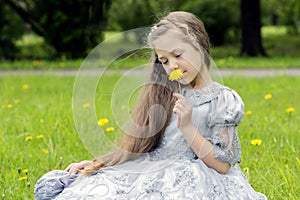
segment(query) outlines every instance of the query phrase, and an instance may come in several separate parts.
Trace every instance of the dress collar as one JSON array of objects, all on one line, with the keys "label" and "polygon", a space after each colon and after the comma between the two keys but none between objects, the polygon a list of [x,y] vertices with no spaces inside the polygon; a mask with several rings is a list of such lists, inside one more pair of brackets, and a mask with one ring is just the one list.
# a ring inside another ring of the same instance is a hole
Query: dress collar
[{"label": "dress collar", "polygon": [[213,82],[207,86],[203,88],[197,89],[189,89],[183,88],[182,91],[182,95],[188,98],[191,102],[194,108],[208,102],[210,102],[210,101],[218,96],[220,92],[225,86],[222,85],[216,82]]}]

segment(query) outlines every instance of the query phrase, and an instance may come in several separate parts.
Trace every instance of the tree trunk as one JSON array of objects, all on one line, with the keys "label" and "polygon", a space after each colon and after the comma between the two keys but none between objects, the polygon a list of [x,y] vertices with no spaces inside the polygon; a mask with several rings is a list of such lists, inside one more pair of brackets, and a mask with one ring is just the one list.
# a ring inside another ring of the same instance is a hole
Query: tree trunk
[{"label": "tree trunk", "polygon": [[23,20],[29,24],[34,32],[41,36],[44,36],[45,34],[45,33],[42,27],[39,26],[37,22],[31,14],[30,16],[30,13],[24,9],[15,2],[11,0],[4,0],[12,9],[16,11]]},{"label": "tree trunk", "polygon": [[250,56],[259,56],[257,55],[267,56],[264,49],[262,45],[261,33],[260,31],[261,27],[260,16],[260,1],[258,0],[241,0],[241,15],[242,37],[242,42],[241,55]]}]

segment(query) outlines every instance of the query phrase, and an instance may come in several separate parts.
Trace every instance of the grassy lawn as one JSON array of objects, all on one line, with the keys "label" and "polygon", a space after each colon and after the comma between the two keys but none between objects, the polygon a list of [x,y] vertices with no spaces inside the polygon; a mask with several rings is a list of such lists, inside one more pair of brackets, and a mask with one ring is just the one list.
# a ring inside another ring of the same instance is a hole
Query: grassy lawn
[{"label": "grassy lawn", "polygon": [[[75,77],[63,77],[46,75],[44,76],[3,76],[0,80],[0,114],[1,118],[0,127],[1,146],[0,155],[2,161],[1,166],[0,193],[3,199],[33,199],[33,188],[36,181],[45,173],[53,169],[64,169],[69,163],[92,158],[82,143],[75,129],[72,112],[72,94]],[[299,199],[300,183],[300,152],[299,148],[300,138],[299,112],[300,108],[299,100],[300,96],[299,86],[300,78],[294,77],[248,78],[231,77],[224,79],[224,83],[239,92],[245,103],[245,109],[247,113],[239,127],[239,134],[242,145],[242,162],[240,166],[249,179],[251,184],[256,190],[264,193],[271,199]],[[97,90],[95,103],[96,107],[97,118],[108,118],[109,122],[105,127],[117,127],[113,119],[110,108],[113,86],[120,76],[113,75],[103,77]],[[262,143],[256,146],[250,143],[255,139],[260,139]],[[115,138],[115,132],[105,134],[110,138]],[[271,94],[273,98],[265,100],[265,94]],[[93,105],[82,105],[84,109],[91,109]],[[123,106],[126,110],[126,101]]]},{"label": "grassy lawn", "polygon": [[[253,58],[249,57],[239,57],[240,48],[240,44],[235,42],[219,47],[212,47],[211,52],[213,58],[218,68],[291,68],[300,67],[300,37],[287,35],[285,27],[277,27],[267,26],[262,28],[263,45],[269,57],[257,57]],[[50,58],[54,51],[44,43],[42,39],[34,35],[25,35],[21,40],[17,41],[17,45],[21,48],[20,53],[21,57],[30,58],[27,60],[17,60],[13,62],[3,61],[0,62],[0,69],[75,69],[79,68],[84,58],[76,60],[67,60],[63,58],[55,60],[46,60],[47,56]],[[149,54],[141,54],[137,54],[127,58],[121,58],[110,67],[115,68],[121,68],[121,69],[134,67],[140,64],[146,64],[149,60]],[[123,49],[121,40],[112,41],[111,39],[115,32],[105,32],[105,38],[111,40],[111,47]],[[100,67],[104,67],[108,66],[109,62],[101,63]],[[33,55],[41,58],[39,59],[30,59]]]}]

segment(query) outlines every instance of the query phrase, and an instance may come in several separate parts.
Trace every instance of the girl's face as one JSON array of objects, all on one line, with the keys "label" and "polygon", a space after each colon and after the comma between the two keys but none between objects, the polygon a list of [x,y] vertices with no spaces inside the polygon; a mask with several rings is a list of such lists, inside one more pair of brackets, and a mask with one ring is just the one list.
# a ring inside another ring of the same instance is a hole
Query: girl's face
[{"label": "girl's face", "polygon": [[168,75],[171,71],[177,69],[181,70],[183,72],[183,76],[178,81],[182,84],[189,84],[193,82],[196,87],[197,82],[201,83],[201,75],[200,73],[202,69],[203,64],[201,55],[199,51],[195,49],[192,45],[187,42],[183,42],[183,36],[180,32],[174,31],[168,31],[158,38],[153,42],[154,50],[159,60],[162,64]]}]

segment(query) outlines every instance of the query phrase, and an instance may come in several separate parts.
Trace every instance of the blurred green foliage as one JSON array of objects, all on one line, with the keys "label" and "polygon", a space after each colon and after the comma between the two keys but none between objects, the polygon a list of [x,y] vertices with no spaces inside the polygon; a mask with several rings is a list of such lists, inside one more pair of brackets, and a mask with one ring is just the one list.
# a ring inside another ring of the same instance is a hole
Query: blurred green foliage
[{"label": "blurred green foliage", "polygon": [[191,12],[198,16],[204,23],[210,35],[210,37],[214,45],[221,45],[225,43],[225,38],[228,34],[230,28],[237,30],[239,23],[239,6],[238,4],[239,0],[225,0],[221,1],[215,0],[189,1],[177,0],[175,1],[167,0],[145,1],[129,0],[117,0],[112,2],[112,6],[109,12],[109,28],[115,30],[126,30],[144,26],[150,26],[162,16],[163,16],[170,11],[181,10]]},{"label": "blurred green foliage", "polygon": [[[76,58],[85,56],[100,40],[102,36],[102,32],[105,28],[106,24],[105,25],[106,20],[105,15],[110,5],[110,0],[94,1],[87,0],[81,1],[66,0],[62,1],[52,0],[43,1],[37,0],[0,0],[5,7],[10,7],[11,12],[8,15],[8,20],[15,21],[13,17],[10,14],[16,15],[16,13],[24,20],[23,24],[26,22],[34,33],[42,37],[48,45],[55,49],[55,55],[53,56],[59,57],[63,56],[69,58]],[[9,23],[5,23],[8,27],[15,29],[15,26]],[[10,33],[5,35],[10,37]],[[11,37],[6,40],[11,40]]]},{"label": "blurred green foliage", "polygon": [[14,43],[17,39],[21,37],[25,30],[25,25],[22,21],[20,17],[16,14],[1,0],[0,1],[0,58],[9,59],[13,59],[18,50],[15,44]]},{"label": "blurred green foliage", "polygon": [[[51,0],[40,1],[36,0],[0,0],[0,59],[18,60],[21,59],[53,59],[84,58],[89,52],[93,48],[103,39],[102,34],[103,31],[122,31],[145,26],[150,26],[170,11],[179,10],[189,11],[195,14],[204,22],[214,46],[233,44],[237,46],[240,42],[240,0],[225,0],[221,1],[215,0],[188,1],[182,0],[160,0],[150,1],[128,0],[103,0],[99,1],[83,0],[79,1],[67,0],[63,1]],[[279,25],[287,27],[287,34],[291,34],[295,35],[299,34],[300,10],[300,1],[296,0],[262,0],[261,5],[262,21],[263,25]],[[27,21],[21,18],[8,2],[18,6],[18,8],[24,11],[28,18]],[[29,43],[23,42],[28,40],[36,40]]]},{"label": "blurred green foliage", "polygon": [[299,33],[298,27],[300,22],[300,1],[298,0],[263,0],[262,2],[261,0],[262,7],[261,5],[262,11],[262,21],[264,25],[269,25],[267,24],[276,25],[283,25],[287,27],[287,33],[291,35],[298,35]]}]

